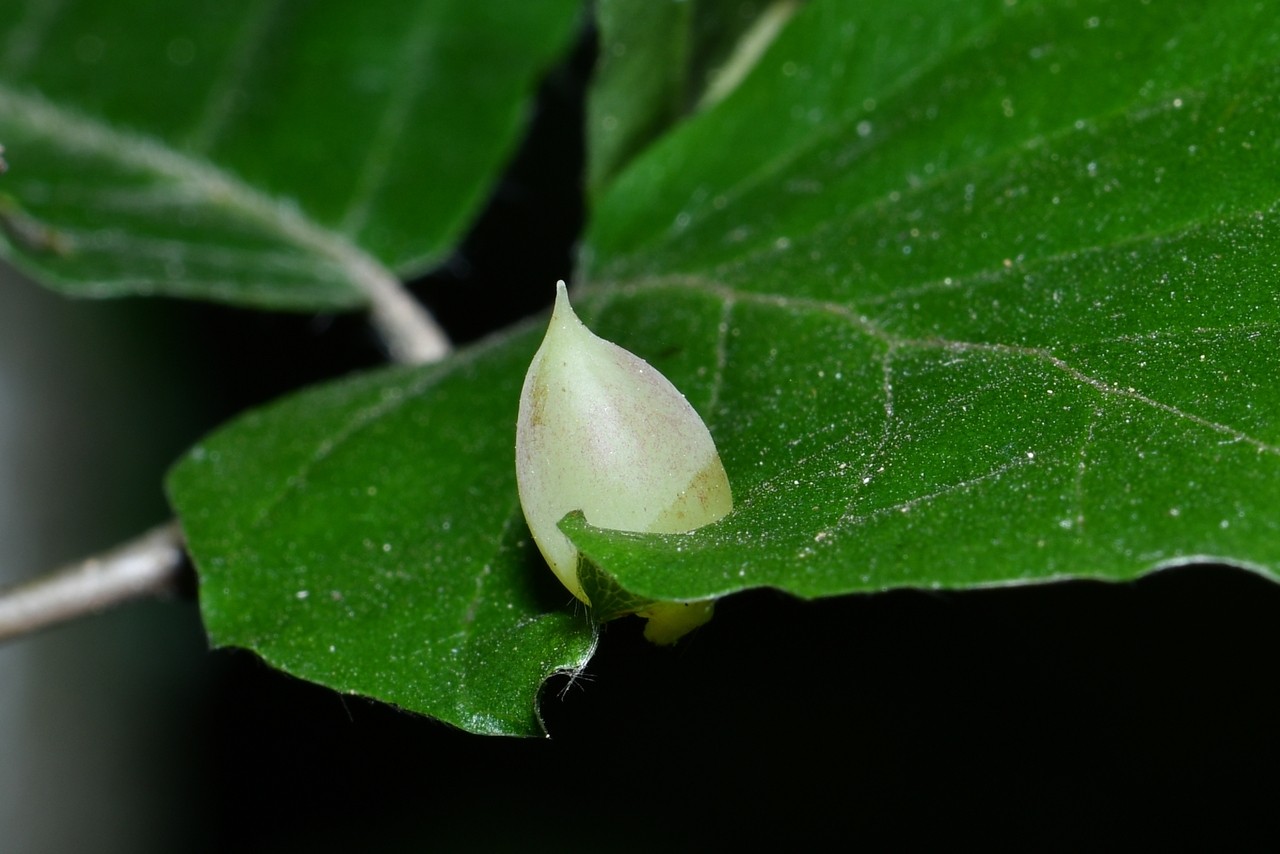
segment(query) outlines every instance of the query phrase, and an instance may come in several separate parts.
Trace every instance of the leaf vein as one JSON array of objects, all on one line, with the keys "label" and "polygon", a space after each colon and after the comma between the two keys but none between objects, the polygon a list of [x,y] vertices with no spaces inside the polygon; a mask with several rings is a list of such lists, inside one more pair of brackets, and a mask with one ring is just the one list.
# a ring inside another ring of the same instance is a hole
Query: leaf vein
[{"label": "leaf vein", "polygon": [[227,208],[254,222],[279,239],[341,265],[350,283],[368,299],[372,294],[400,288],[395,277],[375,259],[337,233],[307,218],[296,204],[272,197],[256,190],[210,162],[188,153],[178,152],[149,137],[113,128],[101,121],[52,104],[39,95],[24,94],[0,82],[0,117],[26,126],[51,139],[70,154],[109,159],[122,166],[171,182],[208,204]]},{"label": "leaf vein", "polygon": [[715,418],[724,382],[728,358],[728,340],[735,300],[730,298],[722,300],[722,309],[717,328],[717,334],[714,352],[715,365],[711,380],[705,420],[710,420]]},{"label": "leaf vein", "polygon": [[849,514],[842,517],[838,525],[831,530],[832,534],[841,529],[858,526],[894,513],[908,513],[917,507],[950,495],[968,491],[979,485],[989,482],[997,481],[1012,471],[1034,464],[1035,459],[1023,453],[1019,453],[990,471],[983,474],[947,485],[932,492],[862,514]]},{"label": "leaf vein", "polygon": [[257,57],[261,54],[282,5],[281,0],[262,0],[252,12],[247,15],[240,30],[232,42],[237,48],[225,61],[217,78],[207,91],[203,108],[187,141],[188,148],[194,152],[203,153],[208,151],[234,111],[244,81]]},{"label": "leaf vein", "polygon": [[431,14],[441,6],[429,2],[419,4],[417,17],[407,30],[401,46],[402,57],[395,84],[370,143],[367,147],[339,228],[348,238],[355,239],[367,223],[377,191],[387,183],[387,176],[391,163],[391,151],[404,140],[404,130],[410,119],[415,101],[429,81],[424,71],[425,61],[437,43],[433,40],[435,16]]},{"label": "leaf vein", "polygon": [[16,77],[27,72],[33,60],[40,55],[50,27],[56,19],[64,4],[64,0],[29,0],[24,14],[11,29],[2,53],[7,76]]},{"label": "leaf vein", "polygon": [[892,347],[911,346],[921,348],[933,348],[953,353],[981,352],[1037,359],[1053,367],[1080,383],[1088,386],[1109,397],[1120,397],[1136,401],[1151,408],[1252,446],[1263,453],[1280,455],[1280,447],[1259,439],[1231,426],[1217,422],[1152,397],[1132,387],[1123,387],[1091,375],[1046,348],[1020,346],[997,343],[960,341],[943,338],[913,338],[894,335],[857,310],[855,305],[809,298],[801,298],[741,291],[725,284],[702,277],[680,276],[653,280],[635,290],[656,290],[675,287],[695,287],[723,299],[733,299],[739,302],[795,310],[828,313],[844,319],[856,329]]},{"label": "leaf vein", "polygon": [[[758,186],[773,182],[787,168],[827,142],[847,137],[849,129],[868,113],[860,102],[855,109],[849,110],[826,124],[818,125],[808,138],[786,148],[783,153],[748,173],[717,196],[721,196],[729,203],[720,207],[731,210],[735,201]],[[882,100],[906,90],[912,83],[951,59],[952,55],[980,42],[984,36],[998,26],[1000,19],[996,18],[973,27],[953,43],[951,52],[940,51],[929,57],[929,61],[913,65],[895,80],[887,84],[879,99]],[[684,231],[707,220],[722,208],[713,206],[704,209],[702,214],[692,216],[690,220],[681,224],[680,230]],[[866,150],[870,150],[876,141],[866,143]]]}]

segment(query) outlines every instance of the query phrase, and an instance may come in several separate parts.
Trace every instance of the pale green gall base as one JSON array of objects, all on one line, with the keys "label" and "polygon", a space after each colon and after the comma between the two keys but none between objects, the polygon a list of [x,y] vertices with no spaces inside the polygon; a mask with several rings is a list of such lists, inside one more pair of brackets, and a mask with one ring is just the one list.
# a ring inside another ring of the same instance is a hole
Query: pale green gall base
[{"label": "pale green gall base", "polygon": [[706,600],[686,603],[676,602],[667,602],[655,603],[637,612],[638,616],[648,618],[644,633],[645,638],[656,645],[671,645],[689,632],[703,625],[712,618],[714,611],[714,601]]}]

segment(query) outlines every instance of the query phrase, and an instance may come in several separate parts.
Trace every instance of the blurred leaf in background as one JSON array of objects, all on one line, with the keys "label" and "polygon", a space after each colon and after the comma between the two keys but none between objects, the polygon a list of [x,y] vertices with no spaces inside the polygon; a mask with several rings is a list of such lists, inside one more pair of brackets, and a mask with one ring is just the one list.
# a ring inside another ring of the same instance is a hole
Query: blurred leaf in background
[{"label": "blurred leaf in background", "polygon": [[8,241],[0,244],[10,259],[68,293],[100,296],[159,293],[277,308],[349,308],[365,302],[358,283],[370,264],[404,275],[420,274],[446,257],[476,214],[525,128],[530,94],[542,72],[565,51],[581,13],[576,0],[529,4],[466,0],[373,3],[354,11],[344,2],[206,2],[178,4],[141,0],[110,4],[26,0],[0,21],[0,121],[12,171],[6,180]]}]

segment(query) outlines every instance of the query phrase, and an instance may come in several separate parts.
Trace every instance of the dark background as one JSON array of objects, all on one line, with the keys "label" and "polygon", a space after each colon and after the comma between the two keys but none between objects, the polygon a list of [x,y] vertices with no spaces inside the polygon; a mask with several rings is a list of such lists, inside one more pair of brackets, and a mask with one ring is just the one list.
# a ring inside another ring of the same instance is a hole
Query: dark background
[{"label": "dark background", "polygon": [[[55,704],[132,703],[149,710],[125,738],[140,748],[139,769],[120,777],[152,807],[137,844],[105,844],[103,850],[285,851],[476,850],[686,851],[725,846],[812,848],[828,842],[877,849],[951,848],[960,843],[1021,850],[1146,849],[1262,850],[1274,843],[1280,759],[1275,684],[1280,587],[1242,571],[1205,565],[1160,573],[1132,584],[1067,583],[1041,587],[957,593],[898,592],[806,603],[766,590],[723,600],[712,623],[671,651],[643,642],[638,620],[610,624],[584,676],[549,682],[541,702],[549,739],[521,740],[476,736],[370,701],[345,697],[275,672],[247,652],[206,652],[194,602],[145,605],[21,643],[58,645],[61,657],[153,658],[119,678],[61,683]],[[146,448],[123,452],[118,468],[145,467],[154,491],[167,460],[225,419],[301,386],[386,361],[362,317],[274,315],[180,302],[135,301],[122,308],[79,305],[77,317],[133,324],[152,349],[143,386],[173,390],[174,408]],[[478,223],[450,263],[412,286],[462,344],[548,306],[556,278],[571,278],[574,245],[583,223],[582,175],[582,95],[593,57],[590,33],[570,62],[547,77],[528,137]],[[121,516],[123,536],[166,515],[158,493]],[[115,652],[83,652],[84,643],[109,632]],[[63,756],[71,775],[86,746]],[[67,680],[52,671],[26,678]]]}]

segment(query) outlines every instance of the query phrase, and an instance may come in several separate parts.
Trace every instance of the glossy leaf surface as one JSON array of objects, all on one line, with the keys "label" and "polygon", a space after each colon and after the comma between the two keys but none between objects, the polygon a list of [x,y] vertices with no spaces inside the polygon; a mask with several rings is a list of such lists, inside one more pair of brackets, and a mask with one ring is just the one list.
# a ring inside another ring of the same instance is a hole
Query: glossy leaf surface
[{"label": "glossy leaf surface", "polygon": [[[544,679],[556,672],[581,668],[594,646],[594,631],[572,598],[546,570],[526,531],[516,496],[513,451],[515,399],[538,336],[526,335],[458,357],[449,367],[387,370],[304,393],[242,418],[191,450],[170,476],[169,489],[199,570],[201,608],[212,644],[248,647],[279,668],[341,691],[371,696],[482,734],[538,735],[535,698]],[[483,401],[475,399],[475,388],[490,390]]]},{"label": "glossy leaf surface", "polygon": [[657,538],[594,532],[570,519],[576,542],[637,595],[690,599],[767,584],[810,597],[899,586],[956,587],[1041,581],[1070,576],[1129,578],[1159,566],[1218,559],[1273,574],[1280,563],[1280,396],[1272,376],[1280,359],[1278,109],[1280,40],[1266,10],[1252,3],[1181,6],[993,2],[879,7],[816,2],[800,13],[750,78],[717,110],[686,125],[621,176],[597,210],[585,274],[589,290],[610,296],[601,331],[655,361],[701,407],[715,435],[738,501],[733,516],[691,535]]}]

